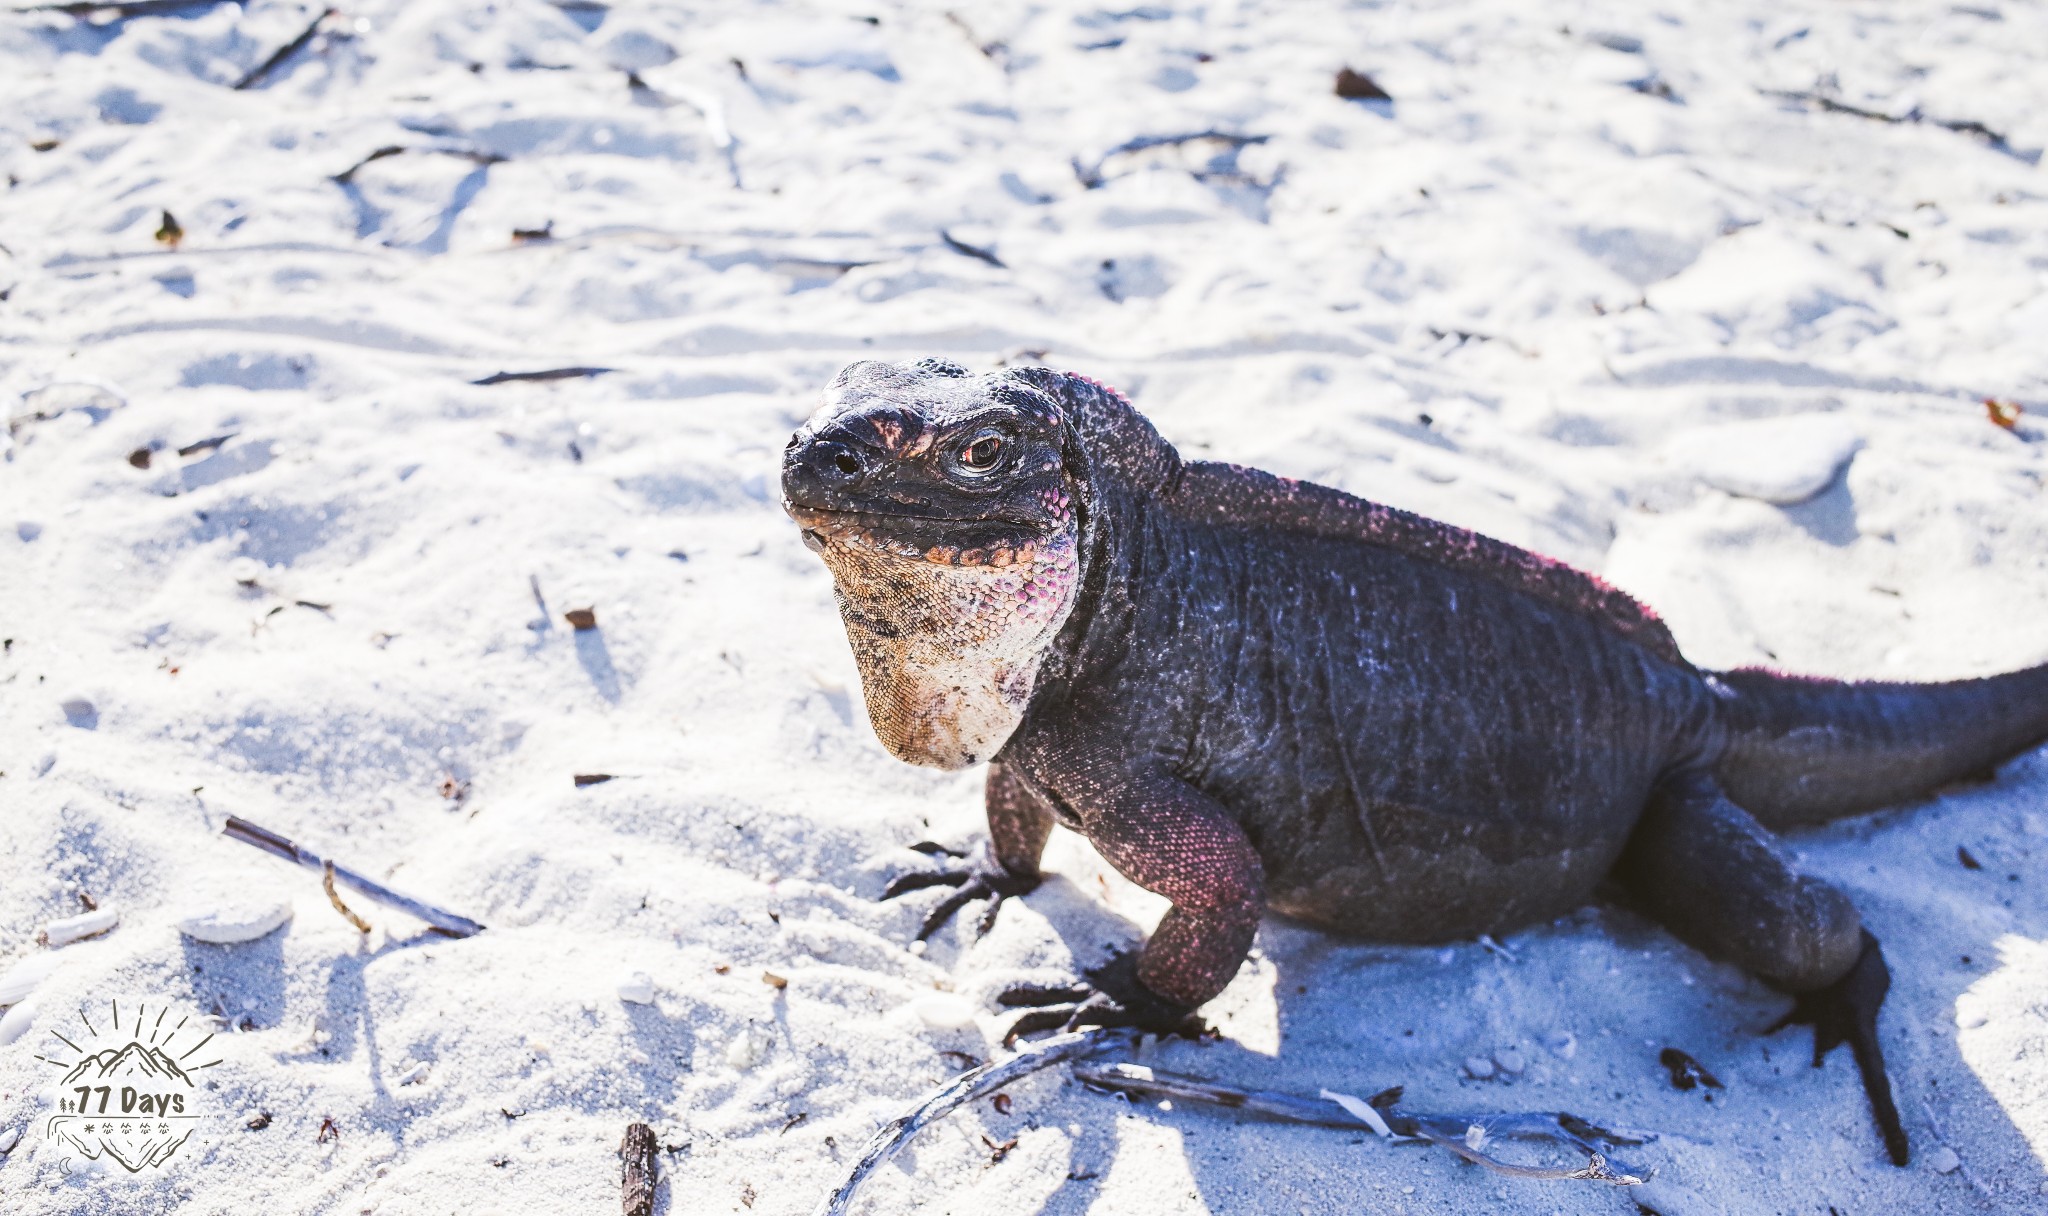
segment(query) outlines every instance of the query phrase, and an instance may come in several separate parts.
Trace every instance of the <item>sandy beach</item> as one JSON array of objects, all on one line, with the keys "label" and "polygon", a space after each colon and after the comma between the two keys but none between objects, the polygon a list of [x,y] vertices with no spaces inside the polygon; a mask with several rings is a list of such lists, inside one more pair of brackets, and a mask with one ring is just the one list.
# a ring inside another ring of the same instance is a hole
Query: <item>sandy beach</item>
[{"label": "sandy beach", "polygon": [[[662,1145],[658,1213],[809,1213],[880,1124],[1001,1042],[996,990],[1025,977],[1058,982],[1141,938],[1164,909],[1066,832],[1054,837],[1050,878],[976,941],[972,915],[912,949],[937,890],[879,903],[890,877],[934,864],[908,845],[979,838],[982,776],[903,766],[870,731],[828,576],[779,507],[779,454],[834,372],[857,358],[1049,363],[1118,385],[1184,453],[1316,480],[1573,561],[1655,606],[1694,663],[1897,680],[1976,676],[2048,661],[2048,9],[2038,3],[1587,3],[1002,5],[385,0],[323,7],[255,0],[135,14],[0,13],[0,974],[36,963],[0,1054],[0,1211],[8,1215],[617,1211],[621,1132],[645,1121]],[[1807,1029],[1764,1034],[1788,1000],[1608,904],[1486,944],[1380,948],[1269,919],[1244,970],[1208,1011],[1222,1039],[1147,1047],[1147,1064],[1260,1088],[1369,1094],[1400,1083],[1417,1109],[1560,1110],[1651,1133],[1643,1188],[1498,1178],[1434,1149],[1103,1096],[1051,1071],[949,1117],[871,1183],[868,1213],[2034,1214],[2048,1209],[2048,760],[2036,751],[1979,786],[1790,838],[1804,866],[1850,893],[1893,965],[1882,1035],[1916,1161],[1887,1164],[1847,1051],[1813,1070]],[[159,1169],[81,1161],[47,1136],[61,1032],[117,1002],[203,1023],[197,1130]],[[331,907],[318,874],[222,837],[233,815],[489,927],[460,941],[359,897],[364,935]],[[179,923],[286,916],[253,941],[202,942]],[[1674,1046],[1724,1084],[1680,1092],[1658,1058]],[[112,929],[59,947],[37,937],[94,905]],[[1370,75],[1391,101],[1337,97],[1343,67]]]}]

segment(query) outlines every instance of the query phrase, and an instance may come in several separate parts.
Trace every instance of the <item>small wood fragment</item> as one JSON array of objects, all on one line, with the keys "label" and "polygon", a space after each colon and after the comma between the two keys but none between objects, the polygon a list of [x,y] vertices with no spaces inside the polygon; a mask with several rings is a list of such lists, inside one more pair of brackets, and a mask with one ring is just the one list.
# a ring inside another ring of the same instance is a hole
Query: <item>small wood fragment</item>
[{"label": "small wood fragment", "polygon": [[175,217],[167,209],[161,211],[160,225],[153,235],[155,240],[173,250],[177,249],[185,234]]},{"label": "small wood fragment", "polygon": [[598,626],[594,608],[578,608],[567,610],[564,614],[564,618],[576,631],[586,631],[595,630]]},{"label": "small wood fragment", "polygon": [[2019,403],[2005,399],[1986,397],[1983,402],[1990,421],[2005,430],[2015,431],[2024,409]]},{"label": "small wood fragment", "polygon": [[266,1129],[272,1123],[272,1114],[267,1111],[261,1111],[248,1119],[245,1125],[249,1130],[258,1131]]},{"label": "small wood fragment", "polygon": [[939,233],[945,245],[954,252],[983,262],[995,268],[1006,269],[1006,265],[991,249],[973,245],[955,237],[948,230],[941,228]]},{"label": "small wood fragment", "polygon": [[178,448],[176,453],[181,457],[189,457],[217,449],[236,436],[237,433],[232,432],[223,435],[206,438]]},{"label": "small wood fragment", "polygon": [[1374,79],[1347,66],[1337,73],[1334,91],[1338,97],[1349,100],[1390,101],[1394,99]]},{"label": "small wood fragment", "polygon": [[1678,1090],[1688,1091],[1702,1085],[1714,1089],[1722,1089],[1723,1085],[1716,1077],[1688,1053],[1673,1047],[1666,1047],[1660,1052],[1659,1061],[1669,1072],[1671,1084]]},{"label": "small wood fragment", "polygon": [[622,1211],[625,1216],[652,1216],[658,1180],[657,1140],[651,1128],[643,1123],[635,1122],[628,1125],[619,1152],[622,1164]]},{"label": "small wood fragment", "polygon": [[332,861],[325,861],[323,865],[323,888],[333,907],[361,933],[368,934],[371,930],[371,925],[347,906],[338,894],[335,884],[335,869]]},{"label": "small wood fragment", "polygon": [[573,774],[574,787],[578,788],[605,783],[614,779],[614,775],[607,773]]},{"label": "small wood fragment", "polygon": [[1015,1137],[1001,1143],[997,1142],[985,1134],[979,1137],[990,1152],[990,1158],[987,1164],[993,1166],[1000,1163],[1013,1150],[1018,1146],[1019,1139]]},{"label": "small wood fragment", "polygon": [[153,455],[152,451],[145,446],[134,450],[128,455],[127,460],[132,467],[143,470],[149,470]]},{"label": "small wood fragment", "polygon": [[771,971],[763,971],[762,978],[763,982],[778,990],[787,989],[789,981],[784,977]]}]

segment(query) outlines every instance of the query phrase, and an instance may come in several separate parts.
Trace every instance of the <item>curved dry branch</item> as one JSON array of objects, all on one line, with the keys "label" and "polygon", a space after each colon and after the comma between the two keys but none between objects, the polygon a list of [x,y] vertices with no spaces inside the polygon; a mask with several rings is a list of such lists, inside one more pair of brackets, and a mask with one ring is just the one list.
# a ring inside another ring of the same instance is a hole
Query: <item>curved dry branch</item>
[{"label": "curved dry branch", "polygon": [[1135,1047],[1136,1032],[1095,1028],[1022,1044],[1014,1056],[967,1071],[940,1088],[911,1111],[885,1124],[871,1137],[848,1177],[816,1208],[814,1216],[842,1216],[851,1211],[857,1189],[879,1167],[897,1153],[919,1131],[959,1107],[1030,1074],[1115,1047]]}]

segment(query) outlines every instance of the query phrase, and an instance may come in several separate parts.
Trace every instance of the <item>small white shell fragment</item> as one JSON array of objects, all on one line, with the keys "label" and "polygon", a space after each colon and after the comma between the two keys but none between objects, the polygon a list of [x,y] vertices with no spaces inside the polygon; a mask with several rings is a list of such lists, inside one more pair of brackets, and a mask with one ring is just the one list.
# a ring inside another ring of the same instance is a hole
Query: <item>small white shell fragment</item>
[{"label": "small white shell fragment", "polygon": [[1961,1164],[1961,1159],[1954,1149],[1946,1145],[1941,1145],[1927,1156],[1927,1166],[1939,1174],[1948,1174],[1957,1170]]},{"label": "small white shell fragment", "polygon": [[4,1017],[0,1017],[0,1046],[11,1044],[29,1030],[38,1015],[37,1001],[31,998],[22,1000],[12,1006]]},{"label": "small white shell fragment", "polygon": [[50,922],[43,928],[43,938],[50,947],[57,947],[108,932],[119,924],[119,913],[113,906],[103,906],[97,910]]},{"label": "small white shell fragment", "polygon": [[933,993],[918,997],[910,1003],[911,1008],[927,1026],[936,1029],[959,1029],[974,1025],[975,1010],[966,1000],[951,994]]},{"label": "small white shell fragment", "polygon": [[1955,1015],[1955,1023],[1960,1029],[1971,1030],[1980,1028],[1987,1024],[1989,1020],[1987,1013],[1980,1008],[1972,1007],[1963,1008],[1959,1007]]},{"label": "small white shell fragment", "polygon": [[1495,1074],[1496,1066],[1492,1060],[1484,1057],[1475,1056],[1466,1058],[1463,1062],[1463,1070],[1474,1079],[1489,1079]]},{"label": "small white shell fragment", "polygon": [[1526,1070],[1526,1060],[1521,1052],[1510,1049],[1495,1052],[1493,1059],[1500,1072],[1507,1075],[1519,1075]]},{"label": "small white shell fragment", "polygon": [[215,944],[237,944],[256,940],[274,931],[292,918],[292,906],[285,902],[230,904],[193,913],[178,921],[178,929],[183,934],[198,941]]},{"label": "small white shell fragment", "polygon": [[655,1003],[655,987],[652,979],[647,973],[640,971],[633,971],[626,974],[619,982],[616,989],[618,998],[625,1002],[645,1005]]},{"label": "small white shell fragment", "polygon": [[771,1040],[761,1028],[750,1025],[735,1036],[725,1052],[725,1060],[728,1065],[738,1071],[750,1070],[764,1059],[771,1045]]},{"label": "small white shell fragment", "polygon": [[429,1070],[428,1062],[421,1061],[416,1063],[395,1078],[395,1084],[402,1086],[416,1084],[425,1078]]},{"label": "small white shell fragment", "polygon": [[1319,1095],[1324,1099],[1338,1104],[1349,1114],[1370,1126],[1382,1138],[1392,1138],[1391,1128],[1377,1110],[1356,1096],[1323,1088]]},{"label": "small white shell fragment", "polygon": [[19,1142],[22,1134],[19,1128],[0,1130],[0,1156],[8,1155]]},{"label": "small white shell fragment", "polygon": [[63,964],[62,955],[39,953],[21,959],[0,975],[0,1007],[12,1005],[25,999],[45,979]]}]

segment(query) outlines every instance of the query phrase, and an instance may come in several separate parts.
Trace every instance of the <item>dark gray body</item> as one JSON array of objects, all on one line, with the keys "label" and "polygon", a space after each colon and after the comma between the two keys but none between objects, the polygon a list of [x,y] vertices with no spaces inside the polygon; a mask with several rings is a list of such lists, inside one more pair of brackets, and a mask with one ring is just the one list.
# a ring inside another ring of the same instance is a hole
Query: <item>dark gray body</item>
[{"label": "dark gray body", "polygon": [[1109,626],[1122,634],[1120,652],[1091,666],[1086,681],[1046,684],[1012,751],[1024,757],[1042,720],[1113,715],[1125,743],[1230,810],[1264,863],[1267,907],[1316,924],[1384,942],[1440,941],[1505,930],[1579,907],[1611,870],[1656,781],[1672,767],[1716,758],[1715,698],[1701,674],[1666,662],[1594,621],[1529,599],[1495,580],[1357,541],[1278,536],[1156,512],[1116,555],[1145,594]]}]

